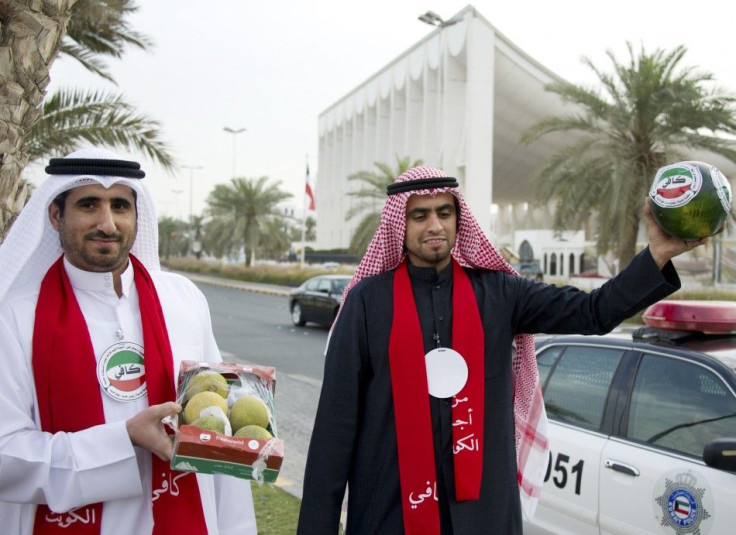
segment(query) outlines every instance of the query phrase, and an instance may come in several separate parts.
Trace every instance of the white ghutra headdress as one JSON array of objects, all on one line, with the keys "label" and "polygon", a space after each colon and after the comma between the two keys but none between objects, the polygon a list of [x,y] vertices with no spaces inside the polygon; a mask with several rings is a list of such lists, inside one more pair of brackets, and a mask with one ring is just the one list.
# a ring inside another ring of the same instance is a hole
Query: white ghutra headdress
[{"label": "white ghutra headdress", "polygon": [[[50,175],[36,190],[15,221],[0,248],[0,302],[16,288],[38,287],[47,271],[63,252],[58,234],[49,221],[48,207],[60,193],[81,186],[98,183],[107,188],[115,184],[124,184],[132,188],[137,194],[137,236],[131,251],[149,271],[160,271],[158,252],[158,225],[151,195],[140,179],[145,175],[137,163],[124,160],[108,150],[99,148],[85,148],[70,154],[64,158],[52,159],[46,170]],[[112,171],[120,176],[109,176]],[[95,174],[105,172],[105,176]]]}]

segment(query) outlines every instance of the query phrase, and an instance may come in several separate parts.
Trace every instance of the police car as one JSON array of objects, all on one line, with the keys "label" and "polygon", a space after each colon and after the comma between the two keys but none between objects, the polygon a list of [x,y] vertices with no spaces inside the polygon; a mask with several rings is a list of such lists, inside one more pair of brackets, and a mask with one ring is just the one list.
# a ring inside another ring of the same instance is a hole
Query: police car
[{"label": "police car", "polygon": [[538,365],[548,418],[551,450],[543,489],[534,520],[525,519],[524,535],[557,534],[668,534],[723,535],[736,533],[736,303],[721,301],[662,301],[646,309],[643,317],[645,326],[625,335],[550,337],[537,344]]}]

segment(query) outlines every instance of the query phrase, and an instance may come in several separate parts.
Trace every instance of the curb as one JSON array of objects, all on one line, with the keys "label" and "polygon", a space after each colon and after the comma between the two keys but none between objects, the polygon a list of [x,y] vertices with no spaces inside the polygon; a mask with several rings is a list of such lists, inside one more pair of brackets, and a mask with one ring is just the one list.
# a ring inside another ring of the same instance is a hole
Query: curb
[{"label": "curb", "polygon": [[237,289],[238,290],[287,297],[291,294],[292,288],[287,286],[274,285],[258,283],[251,283],[243,281],[234,280],[188,272],[178,271],[171,271],[187,278],[192,281],[225,288]]}]

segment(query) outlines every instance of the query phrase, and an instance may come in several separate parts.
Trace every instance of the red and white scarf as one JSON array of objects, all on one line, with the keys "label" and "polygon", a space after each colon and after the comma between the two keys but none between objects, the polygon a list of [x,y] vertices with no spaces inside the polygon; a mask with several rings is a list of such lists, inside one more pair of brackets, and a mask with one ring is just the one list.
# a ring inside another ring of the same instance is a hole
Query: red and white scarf
[{"label": "red and white scarf", "polygon": [[[382,211],[380,224],[352,279],[343,293],[342,302],[357,283],[364,278],[397,268],[405,260],[406,204],[411,195],[434,195],[444,192],[452,193],[456,198],[460,207],[456,242],[450,254],[460,266],[517,273],[492,245],[471,212],[458,188],[442,187],[407,191],[389,196]],[[548,459],[547,421],[537,369],[533,335],[516,335],[515,340],[516,351],[512,362],[515,432],[518,478],[522,507],[529,516],[533,516],[541,489]],[[435,168],[421,166],[406,170],[395,182],[402,182],[430,178],[446,177],[447,173]],[[404,517],[414,517],[409,500],[408,490],[402,479],[402,498]],[[408,423],[397,414],[397,434]],[[453,333],[453,344],[456,348],[461,337]],[[426,493],[426,482],[430,479],[424,479],[422,491]],[[423,345],[420,338],[418,345],[423,355]],[[403,479],[406,468],[399,466]],[[473,380],[469,369],[469,383]],[[459,310],[453,306],[453,315]],[[423,360],[416,366],[424,366]],[[429,437],[431,449],[431,433]]]},{"label": "red and white scarf", "polygon": [[[416,372],[424,367],[423,338],[406,261],[396,270],[393,286],[393,322],[389,345],[389,355],[396,424],[403,516],[406,535],[439,535],[439,511],[436,484],[436,473],[428,391],[427,375]],[[452,328],[453,348],[464,357],[468,368],[468,379],[464,387],[453,397],[452,420],[463,425],[453,425],[453,445],[456,488],[455,494],[458,501],[479,499],[483,460],[484,394],[484,334],[473,288],[462,267],[453,261]]]},{"label": "red and white scarf", "polygon": [[[96,359],[85,320],[60,257],[47,272],[41,284],[34,325],[32,362],[42,429],[51,433],[80,431],[105,422],[101,388],[96,375]],[[141,262],[131,255],[130,259],[134,268],[134,279],[138,293],[143,333],[147,391],[149,406],[176,400],[172,352],[163,313],[153,281]],[[166,535],[173,534],[202,535],[207,533],[197,482],[194,473],[183,477],[177,476],[178,496],[171,492],[159,493],[153,501],[154,535]],[[37,507],[33,535],[47,535],[70,532],[62,527],[57,516],[44,503]],[[95,535],[100,533],[102,518],[102,503],[88,505],[84,517],[87,521],[75,523],[74,534]],[[152,473],[155,481],[173,479],[169,463],[152,454]],[[69,401],[69,392],[74,392],[74,402]]]}]

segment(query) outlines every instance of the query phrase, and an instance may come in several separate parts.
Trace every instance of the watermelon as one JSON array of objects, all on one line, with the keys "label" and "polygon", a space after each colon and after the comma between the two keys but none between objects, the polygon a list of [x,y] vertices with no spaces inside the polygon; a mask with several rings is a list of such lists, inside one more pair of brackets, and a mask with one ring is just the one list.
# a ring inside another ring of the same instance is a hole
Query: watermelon
[{"label": "watermelon", "polygon": [[696,161],[683,161],[660,168],[657,172],[649,193],[651,210],[655,220],[661,228],[671,235],[687,240],[695,240],[711,236],[721,228],[730,212],[732,199],[729,181],[716,166]]}]

